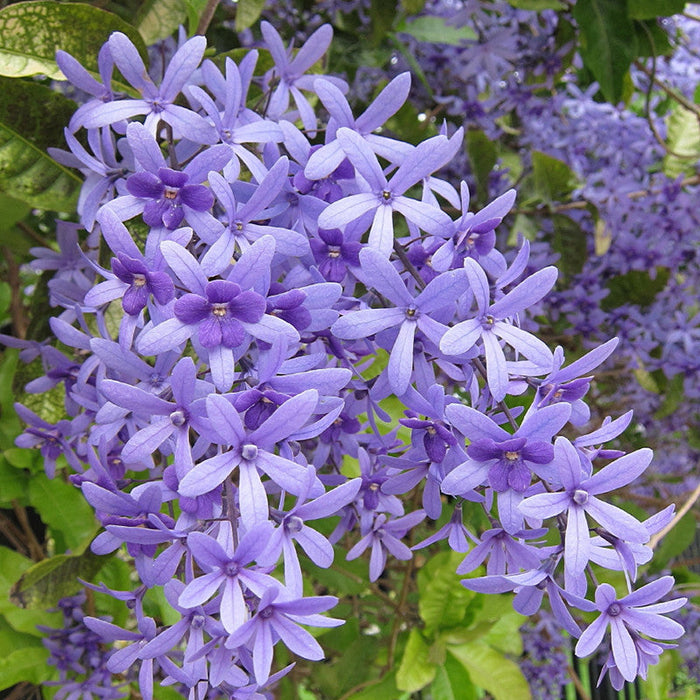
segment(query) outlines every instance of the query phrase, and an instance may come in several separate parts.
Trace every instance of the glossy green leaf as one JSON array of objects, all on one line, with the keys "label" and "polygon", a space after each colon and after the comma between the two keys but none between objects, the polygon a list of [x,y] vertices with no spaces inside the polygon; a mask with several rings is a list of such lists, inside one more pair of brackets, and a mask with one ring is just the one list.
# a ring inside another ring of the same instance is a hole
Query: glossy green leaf
[{"label": "glossy green leaf", "polygon": [[172,35],[185,20],[186,16],[186,5],[185,0],[147,0],[141,4],[134,23],[145,43],[149,45]]},{"label": "glossy green leaf", "polygon": [[672,15],[683,11],[687,0],[626,0],[628,17],[635,19],[653,19]]},{"label": "glossy green leaf", "polygon": [[0,456],[0,507],[5,508],[12,508],[12,500],[22,498],[28,489],[28,476],[23,472],[18,470],[10,465],[4,457]]},{"label": "glossy green leaf", "polygon": [[236,7],[236,20],[235,18],[236,31],[240,32],[251,27],[259,18],[265,4],[265,0],[238,0]]},{"label": "glossy green leaf", "polygon": [[575,187],[577,183],[575,174],[567,164],[558,159],[539,151],[533,151],[532,155],[533,177],[535,196],[545,202],[555,202],[565,200]]},{"label": "glossy green leaf", "polygon": [[452,45],[459,45],[468,40],[477,39],[476,34],[472,27],[468,25],[459,27],[448,24],[444,18],[435,16],[423,16],[409,21],[402,21],[396,28],[396,33],[405,33],[422,42]]},{"label": "glossy green leaf", "polygon": [[613,278],[606,284],[611,293],[601,301],[601,307],[607,311],[617,308],[627,303],[635,304],[644,307],[650,305],[654,300],[659,292],[666,287],[670,274],[667,268],[657,268],[653,278],[647,271],[633,270],[625,274]]},{"label": "glossy green leaf", "polygon": [[579,0],[572,11],[580,29],[580,51],[585,67],[589,69],[598,83],[605,100],[616,104],[623,96],[624,80],[632,60],[637,57],[637,40],[633,21],[627,16],[626,3],[619,0]]},{"label": "glossy green leaf", "polygon": [[700,123],[696,114],[675,102],[666,121],[667,131],[666,142],[670,152],[665,155],[663,163],[663,171],[670,178],[674,179],[680,175],[691,175],[695,173],[697,163],[700,158]]},{"label": "glossy green leaf", "polygon": [[114,14],[85,3],[56,2],[39,0],[9,5],[0,11],[0,75],[18,77],[40,74],[59,80],[65,79],[55,61],[56,50],[61,49],[69,53],[90,70],[97,70],[97,56],[100,48],[112,32],[119,31],[127,35],[135,44],[143,56],[147,55],[145,45],[139,34],[131,25]]},{"label": "glossy green leaf", "polygon": [[450,654],[448,654],[443,664],[437,669],[435,678],[429,689],[432,700],[477,700],[477,692],[465,667]]},{"label": "glossy green leaf", "polygon": [[207,5],[208,0],[185,0],[187,20],[188,31],[190,35],[194,35],[197,29],[201,17]]},{"label": "glossy green leaf", "polygon": [[47,147],[63,145],[63,130],[75,108],[75,104],[63,96],[40,84],[0,77],[0,88],[3,98],[0,102],[0,191],[33,207],[61,211],[73,211],[77,198],[78,190],[82,181],[78,175],[54,161],[46,152]]},{"label": "glossy green leaf", "polygon": [[378,682],[367,686],[361,690],[349,697],[348,700],[385,700],[402,697],[397,690],[396,682],[394,673],[390,673]]},{"label": "glossy green leaf", "polygon": [[53,677],[54,669],[46,664],[49,654],[49,650],[42,646],[34,646],[17,649],[6,656],[0,658],[0,690],[3,690],[23,681],[38,684]]},{"label": "glossy green leaf", "polygon": [[477,197],[478,201],[485,204],[489,193],[489,176],[496,164],[498,155],[495,143],[481,130],[468,129],[465,136],[466,147],[472,171],[477,183]]},{"label": "glossy green leaf", "polygon": [[78,488],[57,478],[50,480],[42,474],[36,474],[30,482],[29,494],[31,503],[38,511],[43,522],[51,528],[55,538],[60,534],[66,545],[71,551],[76,552],[82,551],[93,537],[97,529],[97,525],[92,508],[87,502]]},{"label": "glossy green leaf", "polygon": [[564,280],[569,280],[581,271],[587,258],[588,246],[588,235],[577,222],[567,216],[560,214],[554,214],[551,218],[553,229],[550,240],[553,250],[561,255],[557,265]]},{"label": "glossy green leaf", "polygon": [[466,611],[475,594],[460,584],[460,578],[454,571],[464,556],[457,553],[445,552],[433,557],[420,571],[418,575],[419,598],[418,605],[419,614],[425,625],[426,632],[434,631],[463,625]]},{"label": "glossy green leaf", "polygon": [[654,558],[651,563],[650,570],[653,573],[657,573],[664,569],[669,568],[672,560],[680,555],[692,544],[695,539],[697,531],[697,525],[694,513],[689,512],[684,515],[664,537],[654,552]]},{"label": "glossy green leaf", "polygon": [[530,700],[531,696],[530,689],[526,680],[517,664],[499,651],[482,641],[478,640],[467,644],[448,647],[448,653],[452,654],[467,670],[473,683],[489,692],[495,700]]},{"label": "glossy green leaf", "polygon": [[430,647],[424,640],[420,632],[414,628],[410,632],[401,662],[396,675],[396,685],[401,690],[412,692],[417,691],[429,684],[435,677],[437,666],[430,658]]},{"label": "glossy green leaf", "polygon": [[44,610],[56,606],[61,598],[74,595],[82,589],[82,585],[78,579],[90,579],[97,573],[108,558],[96,555],[89,551],[79,555],[57,555],[37,563],[24,572],[10,590],[10,600],[19,607],[25,609]]}]

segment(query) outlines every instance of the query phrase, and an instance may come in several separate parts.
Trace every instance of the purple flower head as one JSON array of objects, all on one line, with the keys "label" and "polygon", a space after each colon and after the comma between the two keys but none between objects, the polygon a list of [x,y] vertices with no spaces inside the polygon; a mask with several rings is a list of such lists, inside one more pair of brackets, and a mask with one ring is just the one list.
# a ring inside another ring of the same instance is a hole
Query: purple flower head
[{"label": "purple flower head", "polygon": [[243,291],[236,283],[223,280],[216,280],[206,284],[204,296],[190,293],[176,300],[174,308],[175,317],[184,324],[197,325],[199,341],[204,348],[211,348],[221,345],[228,348],[238,347],[244,340],[247,334],[240,322],[253,323],[259,322],[265,312],[265,298],[251,290]]},{"label": "purple flower head", "polygon": [[321,274],[327,281],[341,283],[345,278],[349,267],[359,267],[359,254],[363,244],[356,241],[346,241],[342,232],[338,229],[325,229],[319,228],[318,233],[320,240],[315,238],[310,240],[311,250]]},{"label": "purple flower head", "polygon": [[146,305],[150,294],[154,296],[157,302],[162,305],[166,305],[174,296],[174,286],[172,280],[165,272],[157,271],[151,271],[143,261],[129,256],[123,253],[118,253],[116,258],[112,258],[112,269],[117,278],[122,282],[128,285],[122,296],[122,305],[125,312],[131,315],[138,315]]},{"label": "purple flower head", "polygon": [[267,588],[260,598],[255,615],[236,630],[227,640],[226,646],[234,649],[245,644],[252,647],[255,679],[260,684],[264,684],[269,677],[272,661],[274,639],[279,638],[289,650],[307,659],[320,660],[325,656],[317,641],[299,625],[308,625],[320,627],[333,627],[341,625],[345,621],[319,615],[337,604],[337,597],[325,596],[302,598],[292,598],[285,589],[279,586]]},{"label": "purple flower head", "polygon": [[488,279],[482,267],[473,258],[465,258],[464,265],[477,305],[476,315],[453,326],[444,335],[440,342],[440,350],[449,355],[459,355],[466,352],[481,340],[486,361],[488,386],[495,400],[501,402],[507,393],[509,376],[505,356],[498,337],[534,363],[544,368],[551,367],[552,353],[542,340],[514,325],[512,318],[544,297],[554,285],[558,274],[555,267],[547,267],[533,274],[496,302],[490,305],[490,293]]},{"label": "purple flower head", "polygon": [[150,226],[156,227],[163,225],[170,229],[175,229],[180,225],[184,217],[183,204],[198,212],[209,210],[213,204],[214,198],[208,188],[202,185],[187,185],[189,178],[186,173],[173,170],[169,168],[161,167],[156,174],[147,172],[135,173],[127,179],[126,186],[129,193],[136,197],[150,200],[144,206],[143,217],[145,222]]},{"label": "purple flower head", "polygon": [[652,458],[651,450],[644,448],[614,461],[592,476],[586,478],[578,453],[566,438],[558,437],[555,444],[555,462],[564,488],[563,492],[537,494],[526,499],[519,506],[520,512],[530,518],[543,519],[567,512],[567,526],[565,540],[565,572],[567,576],[567,589],[579,595],[585,594],[586,579],[583,573],[590,556],[590,537],[586,514],[593,518],[611,534],[624,540],[640,544],[649,540],[648,530],[632,516],[619,508],[600,499],[599,495],[621,487],[631,482],[647,468]]},{"label": "purple flower head", "polygon": [[687,602],[687,598],[678,598],[664,602],[657,602],[670,591],[674,583],[673,577],[664,576],[619,599],[614,588],[605,582],[596,588],[595,599],[596,607],[601,614],[583,632],[575,648],[576,655],[583,658],[594,652],[603,640],[606,630],[610,627],[613,661],[620,675],[627,681],[633,681],[637,675],[644,675],[649,658],[649,640],[642,636],[664,639],[676,639],[685,632],[681,624],[667,618],[664,614],[679,609]]},{"label": "purple flower head", "polygon": [[130,84],[142,94],[142,99],[127,99],[104,102],[95,100],[80,113],[80,120],[76,125],[88,128],[103,127],[139,115],[146,115],[145,128],[152,134],[156,133],[158,123],[162,120],[171,126],[178,138],[183,136],[196,143],[216,143],[216,133],[212,126],[201,116],[185,107],[174,103],[198,66],[206,48],[206,39],[201,36],[196,36],[183,43],[169,62],[160,85],[156,86],[150,77],[137,49],[127,36],[119,32],[113,32],[108,43],[110,53],[115,65]]}]

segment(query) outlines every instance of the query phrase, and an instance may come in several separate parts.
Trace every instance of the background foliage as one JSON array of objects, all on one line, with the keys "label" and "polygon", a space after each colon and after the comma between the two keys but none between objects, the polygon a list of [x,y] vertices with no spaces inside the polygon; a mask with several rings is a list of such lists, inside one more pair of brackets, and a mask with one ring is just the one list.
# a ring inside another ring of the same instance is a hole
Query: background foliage
[{"label": "background foliage", "polygon": [[[172,35],[183,25],[189,35],[205,27],[212,57],[253,44],[262,14],[288,39],[303,37],[323,20],[333,22],[337,35],[325,72],[345,74],[353,86],[354,107],[363,105],[391,77],[407,67],[415,77],[410,102],[392,119],[391,130],[414,143],[437,133],[443,117],[468,128],[460,178],[466,176],[480,206],[512,184],[519,189],[518,208],[500,232],[511,243],[524,233],[543,260],[556,259],[564,278],[543,322],[552,341],[582,354],[587,341],[616,334],[622,337],[620,352],[596,387],[596,411],[635,406],[638,427],[625,436],[625,448],[644,443],[656,447],[658,467],[648,482],[624,494],[631,510],[696,499],[700,438],[697,378],[700,337],[697,252],[700,136],[697,44],[683,55],[698,9],[677,0],[517,0],[466,4],[464,21],[455,20],[445,4],[423,0],[271,3],[260,0],[214,3],[201,0],[113,1],[88,4],[46,1],[7,3],[0,11],[0,271],[0,321],[6,333],[40,342],[47,336],[47,276],[28,269],[32,246],[55,248],[55,218],[73,220],[80,175],[54,161],[47,149],[64,146],[63,130],[81,97],[67,89],[53,57],[58,48],[68,51],[96,74],[96,52],[112,31],[120,30],[153,59],[173,53]],[[588,669],[575,668],[566,656],[567,640],[556,641],[512,610],[509,596],[484,596],[455,585],[456,555],[441,551],[392,568],[375,584],[367,585],[364,564],[339,558],[331,570],[314,570],[317,585],[342,597],[337,614],[350,622],[322,635],[330,661],[317,667],[299,665],[281,685],[280,697],[371,699],[388,698],[526,698],[537,686],[536,639],[545,640],[567,660],[566,697],[592,695]],[[90,508],[64,476],[48,481],[39,454],[13,446],[22,428],[12,406],[17,399],[51,422],[61,417],[61,395],[35,397],[23,388],[41,369],[20,363],[17,350],[5,349],[0,367],[0,687],[16,698],[53,694],[51,686],[35,687],[55,677],[37,625],[60,627],[61,614],[46,611],[82,588],[78,578],[128,589],[130,570],[127,556],[96,557],[85,550],[98,530]],[[691,509],[659,544],[652,570],[672,569],[683,590],[697,595],[697,509]],[[692,667],[673,651],[637,690],[642,698],[693,697]],[[88,595],[88,609],[123,623],[125,611],[110,598]],[[163,596],[153,595],[147,613],[164,620],[171,612]],[[534,66],[525,61],[537,52],[551,59]],[[693,627],[685,644],[697,644],[697,614]],[[685,23],[663,19],[686,10]],[[159,698],[178,697],[163,688]]]}]

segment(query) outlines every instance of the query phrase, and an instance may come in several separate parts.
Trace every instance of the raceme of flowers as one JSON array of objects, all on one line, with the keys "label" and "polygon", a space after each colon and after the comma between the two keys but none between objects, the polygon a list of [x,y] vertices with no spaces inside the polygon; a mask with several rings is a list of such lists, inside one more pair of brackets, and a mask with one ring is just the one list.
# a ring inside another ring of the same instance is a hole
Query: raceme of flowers
[{"label": "raceme of flowers", "polygon": [[[516,591],[515,609],[532,616],[547,598],[558,624],[578,639],[577,654],[590,655],[609,633],[613,642],[607,667],[616,686],[642,675],[682,627],[664,616],[685,601],[658,602],[672,587],[670,576],[633,591],[638,566],[650,560],[649,538],[672,518],[672,507],[642,523],[608,501],[609,494],[638,478],[652,461],[648,448],[625,454],[602,448],[630,424],[631,412],[573,438],[590,417],[585,402],[595,369],[615,350],[611,340],[571,363],[522,326],[557,282],[552,266],[527,274],[530,249],[525,241],[510,265],[495,247],[494,231],[515,202],[511,190],[477,213],[468,212],[469,190],[438,175],[462,150],[462,130],[437,135],[415,146],[376,132],[405,103],[410,85],[409,75],[397,76],[356,119],[344,96],[348,86],[340,79],[308,72],[329,47],[333,31],[324,24],[294,53],[270,24],[262,32],[275,67],[257,76],[258,52],[252,49],[240,63],[203,61],[204,38],[183,40],[161,78],[151,77],[127,37],[114,33],[99,55],[101,76],[117,68],[140,97],[120,98],[63,52],[58,64],[71,82],[95,97],[77,110],[65,134],[70,150],[59,157],[85,174],[78,210],[86,235],[81,253],[76,226],[59,223],[61,253],[38,250],[37,268],[55,269],[50,302],[62,310],[50,323],[57,341],[76,352],[70,356],[47,344],[23,343],[24,358],[42,357],[46,374],[28,388],[38,393],[63,382],[68,417],[54,425],[18,406],[28,427],[16,444],[40,448],[51,476],[61,455],[103,527],[91,550],[104,555],[126,545],[142,583],[131,592],[94,588],[125,601],[134,612],[136,626],[124,630],[106,620],[85,616],[84,625],[106,643],[118,642],[106,665],[116,675],[136,665],[141,695],[152,699],[154,679],[187,689],[190,698],[253,698],[291,668],[273,671],[273,649],[279,643],[304,659],[321,660],[324,650],[306,628],[339,626],[343,621],[322,615],[337,603],[335,596],[304,596],[299,549],[319,568],[332,565],[335,542],[349,543],[348,560],[369,552],[369,581],[378,580],[390,560],[413,557],[405,536],[421,522],[449,514],[449,523],[416,548],[443,539],[466,556],[457,573],[466,574],[485,563],[487,575],[462,584],[483,592]],[[164,586],[168,602],[182,617],[172,626],[160,626],[143,612],[143,596],[152,586]],[[409,444],[378,425],[393,421],[380,402],[391,395],[401,400]],[[591,575],[591,563],[624,573],[630,592],[623,597]],[[461,522],[464,507],[484,509],[493,527],[477,536]],[[316,521],[341,516],[330,537],[321,533]],[[579,612],[596,610],[600,616],[582,631]],[[412,509],[407,493],[422,490],[422,509]],[[517,394],[524,408],[509,409],[503,400]],[[325,108],[330,119],[322,125],[313,105]]]}]

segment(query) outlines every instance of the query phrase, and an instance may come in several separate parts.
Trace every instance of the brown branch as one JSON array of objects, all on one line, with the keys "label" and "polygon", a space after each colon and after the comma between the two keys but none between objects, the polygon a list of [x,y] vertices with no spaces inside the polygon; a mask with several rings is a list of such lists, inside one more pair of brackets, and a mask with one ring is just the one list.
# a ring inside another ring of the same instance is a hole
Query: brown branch
[{"label": "brown branch", "polygon": [[16,551],[26,556],[29,556],[30,552],[28,547],[24,540],[21,531],[10,518],[7,517],[4,513],[0,512],[0,527],[3,537],[15,547]]},{"label": "brown branch", "polygon": [[19,267],[11,250],[3,245],[2,254],[6,261],[8,276],[8,281],[11,290],[10,313],[15,336],[21,339],[25,338],[29,324],[22,301],[21,284],[19,273]]},{"label": "brown branch", "polygon": [[643,73],[650,78],[652,82],[662,89],[668,96],[676,101],[699,118],[700,118],[700,107],[689,100],[679,91],[665,83],[655,76],[654,72],[646,67],[641,61],[635,61],[635,66]]},{"label": "brown branch", "polygon": [[32,529],[27,516],[26,509],[13,499],[12,503],[15,514],[25,536],[30,554],[31,558],[35,561],[42,561],[45,557],[43,548],[37,539]]},{"label": "brown branch", "polygon": [[567,669],[567,673],[572,680],[577,691],[582,700],[591,700],[590,695],[586,691],[582,683],[580,678],[572,666],[568,664]]},{"label": "brown branch", "polygon": [[208,0],[207,4],[199,20],[195,33],[195,34],[204,36],[213,18],[220,0]]},{"label": "brown branch", "polygon": [[653,551],[659,543],[678,523],[700,497],[700,482],[688,499],[684,503],[670,523],[660,531],[650,538],[648,545]]}]

